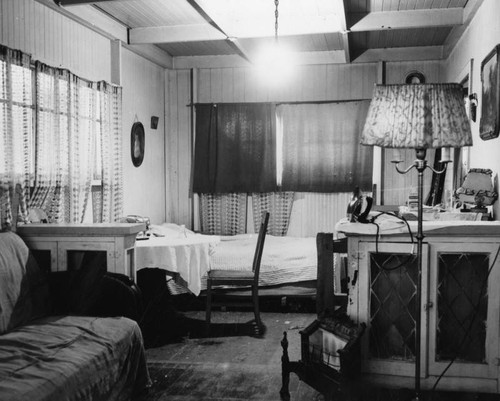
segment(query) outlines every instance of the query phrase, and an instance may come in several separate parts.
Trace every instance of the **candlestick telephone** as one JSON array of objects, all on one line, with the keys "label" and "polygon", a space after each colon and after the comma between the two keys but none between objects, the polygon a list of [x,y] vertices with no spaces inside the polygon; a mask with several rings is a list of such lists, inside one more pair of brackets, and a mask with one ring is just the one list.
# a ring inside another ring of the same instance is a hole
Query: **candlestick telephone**
[{"label": "candlestick telephone", "polygon": [[373,198],[368,196],[363,196],[358,188],[356,188],[353,193],[353,197],[348,206],[347,211],[347,215],[350,221],[351,222],[370,223],[368,216],[373,202]]}]

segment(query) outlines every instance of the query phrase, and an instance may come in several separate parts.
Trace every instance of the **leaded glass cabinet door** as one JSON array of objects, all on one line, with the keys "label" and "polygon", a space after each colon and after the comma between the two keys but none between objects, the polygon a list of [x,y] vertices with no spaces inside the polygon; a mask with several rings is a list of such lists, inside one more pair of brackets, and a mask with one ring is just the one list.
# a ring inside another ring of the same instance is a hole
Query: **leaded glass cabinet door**
[{"label": "leaded glass cabinet door", "polygon": [[[367,322],[368,329],[363,338],[363,367],[365,371],[396,375],[414,376],[416,321],[416,300],[418,271],[416,253],[416,245],[405,243],[379,243],[378,248],[374,242],[359,242],[359,254],[362,259],[359,264],[360,286],[360,320]],[[424,243],[423,250],[422,283],[422,306],[427,298],[427,283],[428,245]],[[427,345],[425,336],[421,336],[421,360],[425,359]],[[422,333],[426,331],[426,322],[422,321],[421,327]],[[425,375],[426,364],[423,362],[421,375]],[[362,291],[361,282],[366,283],[366,288]]]},{"label": "leaded glass cabinet door", "polygon": [[432,306],[429,310],[429,332],[430,336],[429,349],[429,370],[431,375],[440,375],[453,359],[453,362],[446,372],[446,377],[460,376],[467,377],[496,378],[498,374],[497,360],[498,354],[499,319],[499,272],[500,262],[496,255],[499,249],[498,243],[471,243],[469,238],[460,243],[434,243],[431,248],[430,289]]}]

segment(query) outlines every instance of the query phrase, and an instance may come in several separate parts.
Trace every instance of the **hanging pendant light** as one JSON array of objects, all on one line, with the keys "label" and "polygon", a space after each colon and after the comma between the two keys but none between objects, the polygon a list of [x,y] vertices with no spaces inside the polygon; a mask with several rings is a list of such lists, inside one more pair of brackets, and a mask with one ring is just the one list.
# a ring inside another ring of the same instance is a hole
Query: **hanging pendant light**
[{"label": "hanging pendant light", "polygon": [[255,61],[256,66],[262,79],[267,83],[271,85],[278,85],[289,81],[293,73],[294,65],[292,54],[283,44],[279,42],[278,32],[279,6],[279,0],[274,0],[275,8],[274,14],[275,16],[275,30],[274,41],[270,42],[260,50]]}]

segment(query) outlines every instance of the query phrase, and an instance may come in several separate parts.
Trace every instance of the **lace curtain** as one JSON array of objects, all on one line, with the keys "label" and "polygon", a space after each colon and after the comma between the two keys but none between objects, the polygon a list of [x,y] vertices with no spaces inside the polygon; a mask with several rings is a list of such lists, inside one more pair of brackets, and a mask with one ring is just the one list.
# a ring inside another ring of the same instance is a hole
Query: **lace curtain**
[{"label": "lace curtain", "polygon": [[30,203],[30,207],[44,209],[50,222],[82,222],[89,198],[92,175],[91,162],[91,151],[95,136],[96,93],[92,89],[92,84],[75,76],[68,71],[50,67],[36,62],[36,95],[38,109],[36,131],[36,167],[34,191]]},{"label": "lace curtain", "polygon": [[204,234],[217,235],[232,235],[246,233],[247,197],[247,193],[237,193],[215,194],[204,193],[200,194],[201,222],[201,230]]},{"label": "lace curtain", "polygon": [[[47,215],[49,222],[82,222],[89,208],[92,180],[100,183],[93,187],[94,221],[112,222],[121,218],[123,206],[123,184],[121,140],[121,88],[102,82],[90,82],[80,78],[66,70],[51,67],[39,62],[35,63],[36,85],[36,104],[32,99],[33,94],[31,63],[29,56],[0,46],[0,72],[2,79],[0,86],[0,128],[0,142],[5,150],[0,153],[0,214],[2,227],[12,227],[19,208],[12,206],[12,200],[19,198],[20,220],[27,220],[28,211],[26,206],[43,210]],[[37,126],[31,126],[34,119]]]},{"label": "lace curtain", "polygon": [[[96,165],[102,164],[102,174],[100,177],[102,183],[100,195],[94,198],[94,222],[109,222],[118,221],[123,214],[123,177],[122,154],[122,140],[121,136],[122,126],[122,89],[101,81],[98,85],[98,90],[100,102],[100,114],[101,118],[100,131],[100,148],[95,154],[101,156],[96,161]],[[99,169],[97,169],[94,178],[99,179]]]},{"label": "lace curtain", "polygon": [[261,217],[263,212],[267,211],[270,213],[270,217],[268,227],[268,234],[275,236],[284,236],[287,234],[294,197],[294,192],[273,192],[271,193],[253,193],[252,198],[254,227],[257,233],[261,223]]},{"label": "lace curtain", "polygon": [[18,214],[21,221],[27,221],[27,212],[26,201],[29,195],[30,177],[33,167],[30,156],[29,150],[32,146],[32,122],[33,118],[32,79],[30,68],[31,57],[19,51],[13,50],[0,46],[0,173],[0,225],[2,229],[15,227]]}]

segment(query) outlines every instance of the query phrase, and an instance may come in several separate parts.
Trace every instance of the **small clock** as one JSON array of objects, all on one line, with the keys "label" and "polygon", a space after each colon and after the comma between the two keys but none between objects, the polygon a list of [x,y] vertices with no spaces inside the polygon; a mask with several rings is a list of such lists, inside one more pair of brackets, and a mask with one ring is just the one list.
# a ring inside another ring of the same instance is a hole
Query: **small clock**
[{"label": "small clock", "polygon": [[425,83],[425,76],[420,72],[416,71],[412,71],[406,75],[405,82],[407,84],[421,84]]}]

